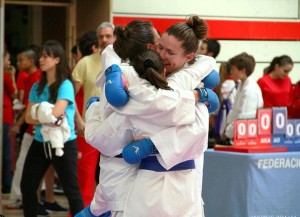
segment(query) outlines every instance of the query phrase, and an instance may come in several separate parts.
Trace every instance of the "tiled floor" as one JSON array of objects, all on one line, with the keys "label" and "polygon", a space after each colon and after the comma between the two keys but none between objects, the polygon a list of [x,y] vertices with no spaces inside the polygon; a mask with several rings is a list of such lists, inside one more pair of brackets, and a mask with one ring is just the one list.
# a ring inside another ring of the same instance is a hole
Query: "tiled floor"
[{"label": "tiled floor", "polygon": [[[9,210],[5,208],[5,204],[6,205],[10,203],[9,198],[8,200],[9,195],[3,195],[2,198],[2,204],[3,210],[5,217],[23,217],[23,213],[22,210]],[[66,199],[64,195],[56,195],[57,202],[62,206],[67,208],[68,206],[68,204]],[[52,213],[48,215],[50,216],[48,217],[67,217],[67,213]]]}]

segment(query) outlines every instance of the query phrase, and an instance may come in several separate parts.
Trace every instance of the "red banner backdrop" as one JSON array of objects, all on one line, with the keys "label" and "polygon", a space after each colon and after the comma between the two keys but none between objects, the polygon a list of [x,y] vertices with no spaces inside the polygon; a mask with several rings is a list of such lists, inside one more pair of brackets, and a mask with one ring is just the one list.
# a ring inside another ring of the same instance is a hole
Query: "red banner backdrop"
[{"label": "red banner backdrop", "polygon": [[[209,32],[208,37],[212,38],[228,40],[294,40],[300,40],[300,22],[285,22],[277,21],[279,22],[269,21],[252,21],[230,20],[214,20],[206,19],[209,27]],[[185,19],[167,18],[159,18],[135,17],[117,16],[113,16],[113,24],[118,25],[125,26],[129,22],[133,20],[147,20],[153,23],[159,32],[163,32],[171,25],[177,22],[185,22]]]}]

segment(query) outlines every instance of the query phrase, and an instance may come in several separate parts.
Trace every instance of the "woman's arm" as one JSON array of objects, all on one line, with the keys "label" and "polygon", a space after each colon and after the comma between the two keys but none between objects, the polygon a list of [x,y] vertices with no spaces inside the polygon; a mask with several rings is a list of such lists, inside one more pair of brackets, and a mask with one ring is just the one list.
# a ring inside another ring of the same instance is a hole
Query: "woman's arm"
[{"label": "woman's arm", "polygon": [[[151,120],[155,117],[156,120],[161,120],[161,124],[166,125],[172,124],[178,125],[190,123],[195,120],[195,99],[194,92],[188,91],[174,91],[158,90],[143,79],[139,78],[133,67],[127,65],[122,67],[123,63],[120,67],[124,76],[127,80],[128,84],[128,91],[131,98],[125,106],[118,108],[111,106],[112,109],[119,113],[126,115],[138,115],[142,116],[146,119]],[[113,64],[120,64],[121,60],[114,51],[112,46],[108,46],[102,53],[102,70],[105,71],[107,67]],[[97,87],[104,87],[102,92],[105,92],[105,76],[103,71],[97,81]],[[102,103],[107,100],[102,97],[101,101]]]},{"label": "woman's arm", "polygon": [[65,114],[66,107],[68,106],[69,102],[69,101],[64,99],[61,99],[57,100],[57,101],[52,109],[52,116],[53,114],[55,118],[56,116],[56,118],[61,116]]},{"label": "woman's arm", "polygon": [[[219,84],[219,74],[214,69],[216,64],[214,59],[210,57],[200,56],[194,64],[173,74],[174,79],[168,79],[169,85],[176,91],[158,90],[143,79],[139,78],[133,67],[127,66],[119,66],[122,68],[114,67],[119,70],[110,70],[108,81],[105,85],[105,89],[106,97],[114,110],[122,114],[131,115],[138,115],[147,118],[149,113],[152,120],[155,114],[159,117],[168,115],[168,117],[172,117],[171,124],[179,125],[189,123],[189,121],[184,122],[181,120],[186,120],[187,114],[193,114],[194,110],[195,98],[197,102],[201,96],[196,91],[192,92],[189,91],[197,86],[202,79],[207,80],[205,86],[210,88]],[[214,111],[218,106],[218,97],[213,97],[214,93],[209,89],[206,91],[212,92],[208,95],[209,109]],[[128,92],[124,88],[121,81],[121,70],[128,82]],[[187,79],[191,80],[191,87],[186,88]],[[129,93],[131,100],[126,104],[128,100],[128,93]],[[170,122],[164,120],[164,124],[169,124]],[[210,75],[215,75],[211,78],[207,79]],[[180,113],[184,115],[184,117],[180,117]],[[173,119],[174,116],[178,118]],[[169,113],[164,115],[163,113]]]},{"label": "woman's arm", "polygon": [[[29,102],[26,109],[25,119],[26,123],[35,125],[38,124],[42,124],[37,120],[32,118],[31,113],[32,106],[36,104],[37,103]],[[36,108],[36,113],[38,109],[39,108]]]},{"label": "woman's arm", "polygon": [[[40,106],[41,104],[39,103],[29,102],[26,110],[25,121],[29,124],[34,124],[51,123],[55,123],[54,119],[64,115],[65,114],[65,110],[68,104],[68,100],[60,99],[55,103],[54,108],[50,103],[46,103],[45,106],[42,102],[42,106]],[[49,113],[47,109],[52,109],[52,113]],[[42,120],[38,118],[43,117]],[[49,107],[50,104],[52,108]],[[54,117],[49,117],[52,116]]]},{"label": "woman's arm", "polygon": [[88,143],[95,148],[99,150],[103,154],[112,157],[117,155],[121,153],[124,146],[134,140],[129,119],[125,116],[114,113],[110,115],[105,119],[103,119],[103,113],[101,107],[101,101],[92,103],[86,112],[85,117],[86,121],[85,138]]}]

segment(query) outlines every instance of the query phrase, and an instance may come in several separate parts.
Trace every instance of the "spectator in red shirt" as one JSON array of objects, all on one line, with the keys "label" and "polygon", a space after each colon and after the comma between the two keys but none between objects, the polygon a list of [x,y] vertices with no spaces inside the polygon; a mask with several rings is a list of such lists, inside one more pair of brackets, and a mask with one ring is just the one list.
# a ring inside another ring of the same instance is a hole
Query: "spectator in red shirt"
[{"label": "spectator in red shirt", "polygon": [[290,116],[291,118],[295,118],[299,119],[300,117],[300,80],[295,84],[295,88],[294,90],[292,104],[289,110]]},{"label": "spectator in red shirt", "polygon": [[[29,76],[27,72],[22,70],[23,71],[19,71],[17,76],[17,80],[16,84],[18,89],[18,99],[21,105],[23,103],[24,99],[24,91],[26,83],[27,80]],[[16,58],[19,59],[19,57]]]},{"label": "spectator in red shirt", "polygon": [[268,66],[267,74],[258,80],[258,84],[260,87],[262,92],[264,103],[264,107],[290,107],[292,102],[293,88],[291,80],[289,76],[288,77],[289,73],[293,68],[294,63],[290,57],[286,55],[282,55],[273,59],[269,67]]},{"label": "spectator in red shirt", "polygon": [[11,158],[11,143],[10,139],[8,135],[9,129],[13,123],[14,119],[12,100],[17,97],[17,92],[15,80],[15,69],[10,63],[10,55],[5,49],[4,54],[4,59],[3,78],[4,82],[3,89],[3,111],[2,109],[3,115],[3,136],[2,140],[3,148],[2,171],[2,193],[9,193],[11,185],[13,173]]}]

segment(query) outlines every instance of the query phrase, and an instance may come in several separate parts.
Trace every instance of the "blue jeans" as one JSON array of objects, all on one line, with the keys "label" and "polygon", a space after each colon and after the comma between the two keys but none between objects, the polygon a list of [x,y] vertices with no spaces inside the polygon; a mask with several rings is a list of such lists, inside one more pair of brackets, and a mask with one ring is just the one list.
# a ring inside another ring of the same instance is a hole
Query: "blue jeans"
[{"label": "blue jeans", "polygon": [[3,123],[3,141],[2,139],[3,147],[3,152],[2,171],[2,192],[4,193],[8,193],[10,192],[13,174],[12,164],[11,159],[11,152],[10,154],[11,146],[10,139],[8,134],[10,125],[5,123]]}]

